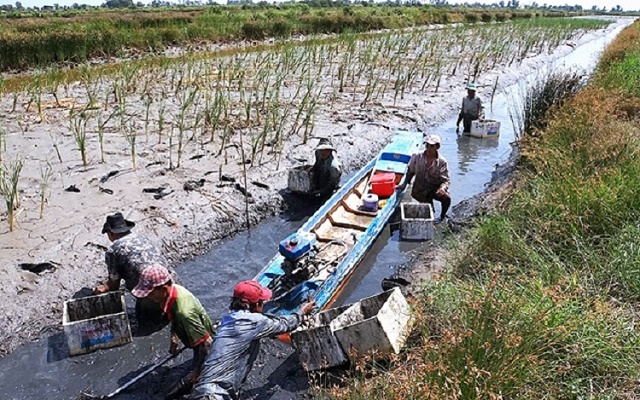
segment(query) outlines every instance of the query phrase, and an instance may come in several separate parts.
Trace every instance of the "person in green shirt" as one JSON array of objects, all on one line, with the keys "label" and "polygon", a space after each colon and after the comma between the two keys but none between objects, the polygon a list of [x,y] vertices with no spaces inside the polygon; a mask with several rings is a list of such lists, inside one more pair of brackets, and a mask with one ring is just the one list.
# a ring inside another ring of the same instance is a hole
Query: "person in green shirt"
[{"label": "person in green shirt", "polygon": [[342,172],[342,168],[340,163],[334,153],[335,149],[328,139],[322,138],[315,150],[316,159],[312,169],[313,173],[313,191],[310,193],[312,197],[325,198],[329,197],[333,192],[339,188],[339,184]]},{"label": "person in green shirt", "polygon": [[169,352],[177,356],[179,342],[183,342],[184,346],[193,350],[192,369],[170,392],[166,399],[174,399],[189,392],[194,383],[199,379],[202,366],[211,348],[213,340],[214,329],[210,318],[198,299],[184,287],[173,283],[169,270],[159,265],[155,265],[145,268],[141,274],[137,286],[132,290],[132,294],[139,298],[148,298],[161,306],[171,325],[171,338]]}]

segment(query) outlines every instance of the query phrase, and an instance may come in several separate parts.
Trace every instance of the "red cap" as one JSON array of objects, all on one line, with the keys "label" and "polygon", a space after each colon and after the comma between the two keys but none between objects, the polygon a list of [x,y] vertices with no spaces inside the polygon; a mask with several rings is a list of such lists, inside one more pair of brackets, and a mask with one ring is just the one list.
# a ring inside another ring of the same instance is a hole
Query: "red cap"
[{"label": "red cap", "polygon": [[254,304],[260,301],[266,301],[270,299],[273,293],[269,289],[262,287],[260,283],[256,281],[252,280],[248,280],[238,283],[234,288],[233,297],[241,300],[250,304]]},{"label": "red cap", "polygon": [[145,268],[142,272],[139,278],[138,283],[132,291],[133,295],[138,298],[143,298],[149,295],[149,294],[153,289],[166,283],[171,280],[171,276],[169,272],[166,268],[159,265],[154,265]]}]

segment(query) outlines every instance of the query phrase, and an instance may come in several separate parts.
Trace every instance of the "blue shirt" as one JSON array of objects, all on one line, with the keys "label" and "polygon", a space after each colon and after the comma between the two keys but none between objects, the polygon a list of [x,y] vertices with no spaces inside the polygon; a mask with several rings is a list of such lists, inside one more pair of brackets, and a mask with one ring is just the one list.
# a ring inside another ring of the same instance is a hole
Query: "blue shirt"
[{"label": "blue shirt", "polygon": [[237,393],[246,379],[259,352],[260,339],[274,336],[291,331],[298,327],[302,320],[301,316],[297,314],[278,316],[251,312],[247,310],[231,311],[223,317],[217,330],[213,346],[202,369],[201,378],[192,390],[191,397],[194,398],[198,396],[221,394],[222,388],[233,388]]}]

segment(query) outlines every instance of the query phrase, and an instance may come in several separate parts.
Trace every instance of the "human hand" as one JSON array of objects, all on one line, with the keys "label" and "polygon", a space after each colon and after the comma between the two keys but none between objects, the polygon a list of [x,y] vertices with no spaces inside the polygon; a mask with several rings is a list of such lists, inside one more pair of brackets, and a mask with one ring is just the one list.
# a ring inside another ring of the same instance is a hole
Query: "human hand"
[{"label": "human hand", "polygon": [[437,193],[439,196],[443,196],[447,193],[441,188],[440,188],[436,191],[436,195]]},{"label": "human hand", "polygon": [[304,315],[311,315],[316,307],[316,303],[315,301],[311,301],[311,302],[304,303],[301,307],[301,313]]},{"label": "human hand", "polygon": [[172,356],[176,356],[178,354],[178,350],[179,340],[177,336],[173,335],[172,334],[170,341],[170,345],[169,352]]},{"label": "human hand", "polygon": [[93,289],[93,293],[96,294],[100,294],[105,293],[109,291],[109,287],[108,286],[103,284],[98,286]]}]

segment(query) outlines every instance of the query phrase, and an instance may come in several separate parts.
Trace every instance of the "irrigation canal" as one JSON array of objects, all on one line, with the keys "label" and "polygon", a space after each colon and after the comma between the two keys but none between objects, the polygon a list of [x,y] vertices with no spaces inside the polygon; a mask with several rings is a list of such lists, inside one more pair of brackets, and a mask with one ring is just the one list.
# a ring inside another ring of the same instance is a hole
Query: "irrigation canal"
[{"label": "irrigation canal", "polygon": [[[110,393],[165,355],[168,347],[167,329],[150,335],[134,337],[133,343],[117,348],[99,351],[83,356],[69,357],[63,333],[57,333],[25,345],[0,360],[0,399],[79,399],[84,391],[97,395],[104,395]],[[291,210],[263,222],[249,231],[220,242],[206,254],[179,266],[177,270],[183,284],[198,297],[215,320],[225,312],[233,285],[237,281],[253,277],[274,255],[279,241],[299,228],[313,211],[312,206],[296,210]],[[441,151],[449,163],[452,181],[451,190],[453,205],[480,193],[492,177],[496,164],[504,164],[510,156],[515,135],[509,116],[509,99],[518,96],[524,85],[522,81],[509,87],[495,97],[492,108],[486,103],[486,117],[502,121],[500,138],[482,139],[460,136],[455,133],[455,116],[432,130],[443,137]],[[307,376],[298,365],[296,356],[288,345],[266,342],[246,385],[243,399],[291,399],[305,393],[309,385]],[[379,292],[382,279],[392,274],[394,266],[408,262],[411,252],[424,245],[400,241],[399,232],[386,229],[370,250],[336,304],[347,304]],[[189,365],[191,353],[185,352],[118,396],[119,399],[162,399],[170,386]],[[550,68],[578,68],[589,73],[593,70],[600,51],[620,32],[621,28],[574,49],[571,53],[554,61]]]}]

